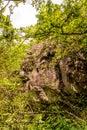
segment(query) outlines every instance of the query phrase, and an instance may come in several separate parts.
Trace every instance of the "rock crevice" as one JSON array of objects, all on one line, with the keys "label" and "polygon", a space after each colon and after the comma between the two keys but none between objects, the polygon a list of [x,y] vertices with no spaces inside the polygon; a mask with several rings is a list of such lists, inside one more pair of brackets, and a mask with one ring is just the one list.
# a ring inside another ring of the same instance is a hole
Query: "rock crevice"
[{"label": "rock crevice", "polygon": [[25,90],[29,92],[30,91],[35,91],[38,97],[37,101],[38,100],[43,100],[48,101],[49,99],[48,92],[44,90],[49,87],[49,91],[53,89],[53,90],[58,91],[66,91],[67,93],[74,92],[80,92],[80,90],[85,89],[87,88],[87,61],[86,61],[84,56],[83,53],[79,52],[77,52],[75,57],[71,56],[68,56],[60,60],[53,64],[51,64],[54,57],[55,57],[56,51],[58,49],[59,49],[58,45],[54,45],[52,42],[48,43],[44,42],[45,43],[35,44],[33,45],[30,50],[27,54],[23,61],[21,65],[20,74],[25,87]]}]

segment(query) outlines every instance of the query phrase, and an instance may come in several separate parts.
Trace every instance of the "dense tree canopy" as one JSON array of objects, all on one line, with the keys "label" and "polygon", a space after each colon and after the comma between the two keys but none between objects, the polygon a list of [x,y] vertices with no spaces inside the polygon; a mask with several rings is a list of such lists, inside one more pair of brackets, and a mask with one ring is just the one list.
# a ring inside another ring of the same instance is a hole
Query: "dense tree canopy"
[{"label": "dense tree canopy", "polygon": [[31,27],[31,36],[33,35],[34,38],[40,40],[46,39],[46,38],[50,37],[56,40],[59,40],[63,47],[63,52],[64,50],[66,55],[66,51],[70,49],[70,51],[78,50],[84,47],[85,49],[87,42],[86,44],[87,28],[87,16],[86,14],[87,10],[86,6],[87,2],[85,0],[83,1],[65,1],[65,3],[60,6],[56,4],[50,3],[46,3],[48,4],[43,5],[39,12],[39,14],[37,16],[38,20],[37,24],[33,27]]},{"label": "dense tree canopy", "polygon": [[[32,94],[24,92],[24,89],[20,79],[19,73],[20,65],[25,55],[30,48],[33,44],[47,40],[53,40],[54,44],[58,44],[61,45],[61,50],[57,49],[54,57],[53,62],[55,62],[68,55],[74,56],[75,52],[82,51],[87,59],[87,0],[66,0],[60,5],[51,3],[51,0],[46,1],[42,0],[32,0],[32,5],[35,6],[38,11],[37,18],[37,23],[36,25],[18,29],[14,28],[11,22],[10,17],[14,8],[22,1],[14,1],[15,5],[10,7],[10,15],[4,15],[5,9],[10,2],[9,0],[5,6],[3,0],[1,0],[0,3],[0,129],[3,130],[42,130],[79,130],[87,130],[87,121],[86,123],[87,115],[86,117],[87,111],[87,103],[86,96],[80,94],[78,100],[75,94],[75,101],[78,105],[77,109],[74,105],[75,115],[74,112],[70,113],[65,114],[63,110],[59,110],[59,106],[55,103],[50,105],[47,107],[48,104],[43,104],[33,103],[28,100]],[[44,108],[44,111],[39,111]],[[80,112],[81,117],[78,116]],[[81,108],[78,106],[82,105]],[[72,94],[70,98],[72,99]],[[25,2],[24,0],[21,2]]]}]

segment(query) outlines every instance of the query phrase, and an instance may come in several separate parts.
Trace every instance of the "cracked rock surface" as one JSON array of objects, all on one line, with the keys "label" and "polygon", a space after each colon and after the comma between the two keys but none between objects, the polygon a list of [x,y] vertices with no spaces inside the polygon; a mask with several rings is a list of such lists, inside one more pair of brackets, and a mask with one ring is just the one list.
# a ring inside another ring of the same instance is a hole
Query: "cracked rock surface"
[{"label": "cracked rock surface", "polygon": [[29,92],[30,91],[35,91],[37,96],[38,97],[33,99],[38,101],[41,100],[47,101],[49,100],[53,100],[54,98],[51,93],[52,90],[56,92],[57,91],[64,91],[68,93],[73,92],[77,92],[75,93],[81,92],[81,91],[86,89],[87,91],[87,60],[85,60],[85,57],[83,53],[81,52],[77,52],[75,56],[76,57],[70,56],[65,57],[60,60],[56,60],[56,63],[53,63],[53,58],[55,57],[56,51],[57,49],[61,49],[61,47],[50,42],[49,43],[43,42],[44,43],[33,44],[31,48],[25,57],[24,60],[21,65],[20,72],[21,77],[24,85],[25,91]]}]

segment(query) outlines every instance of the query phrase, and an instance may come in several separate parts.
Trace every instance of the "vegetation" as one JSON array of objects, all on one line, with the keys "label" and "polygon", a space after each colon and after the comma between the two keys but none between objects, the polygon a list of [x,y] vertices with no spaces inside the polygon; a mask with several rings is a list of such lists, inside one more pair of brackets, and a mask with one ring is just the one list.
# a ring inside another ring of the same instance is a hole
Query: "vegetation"
[{"label": "vegetation", "polygon": [[[65,56],[70,55],[74,56],[75,52],[82,51],[87,59],[87,0],[65,0],[62,5],[54,4],[49,0],[45,2],[41,0],[37,1],[32,0],[32,5],[38,9],[38,14],[37,16],[38,20],[36,25],[18,29],[14,28],[11,23],[10,16],[4,16],[4,12],[6,8],[9,3],[9,0],[6,6],[3,5],[4,0],[1,0],[0,5],[0,130],[87,130],[87,101],[86,92],[82,92],[81,94],[68,95],[60,93],[58,93],[58,101],[51,104],[46,102],[39,103],[31,101],[31,97],[35,94],[33,93],[28,93],[24,91],[24,87],[21,82],[20,75],[19,77],[20,65],[25,55],[32,45],[36,43],[41,42],[45,40],[53,40],[55,44],[61,44],[62,48],[61,50],[57,50],[54,58],[54,62],[59,59],[59,60]],[[15,6],[18,6],[19,2],[15,2]],[[10,13],[13,9],[11,6]]]}]

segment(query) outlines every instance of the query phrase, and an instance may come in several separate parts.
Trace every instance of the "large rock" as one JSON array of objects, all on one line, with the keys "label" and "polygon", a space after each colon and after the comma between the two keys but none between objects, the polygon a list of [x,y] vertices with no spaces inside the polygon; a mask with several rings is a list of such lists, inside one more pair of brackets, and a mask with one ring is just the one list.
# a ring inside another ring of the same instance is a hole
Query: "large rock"
[{"label": "large rock", "polygon": [[29,51],[24,59],[23,63],[21,65],[20,75],[21,75],[23,83],[24,83],[25,90],[28,92],[31,91],[35,91],[37,96],[37,99],[36,97],[33,99],[38,101],[41,100],[47,101],[53,99],[51,92],[55,91],[64,91],[68,93],[75,92],[77,93],[87,88],[87,62],[82,52],[78,52],[74,55],[76,56],[69,56],[65,57],[60,60],[59,61],[59,57],[56,58],[56,62],[53,62],[55,58],[54,58],[56,54],[57,50],[57,49],[61,49],[61,45],[56,45],[52,42],[42,42],[44,43],[34,44]]}]

